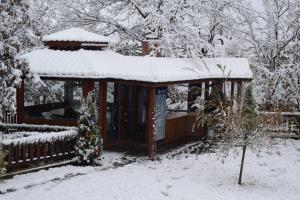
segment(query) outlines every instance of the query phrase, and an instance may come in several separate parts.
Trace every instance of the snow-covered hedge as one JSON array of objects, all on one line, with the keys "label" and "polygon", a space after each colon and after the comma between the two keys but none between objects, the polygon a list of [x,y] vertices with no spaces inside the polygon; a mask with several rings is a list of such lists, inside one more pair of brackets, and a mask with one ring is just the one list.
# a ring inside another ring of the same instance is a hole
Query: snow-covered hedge
[{"label": "snow-covered hedge", "polygon": [[74,127],[60,126],[42,125],[23,124],[10,124],[0,123],[0,131],[5,132],[3,133],[8,133],[24,131],[28,131],[45,132],[55,132],[69,130],[73,130],[78,128]]},{"label": "snow-covered hedge", "polygon": [[8,145],[13,144],[13,145],[24,144],[29,144],[41,142],[52,142],[58,140],[69,139],[73,139],[77,137],[78,131],[76,127],[51,126],[47,125],[40,125],[18,124],[0,124],[0,131],[3,131],[3,137],[1,142],[0,143],[4,145]]},{"label": "snow-covered hedge", "polygon": [[31,144],[41,142],[51,142],[59,140],[76,138],[77,134],[77,130],[76,129],[63,131],[57,132],[17,132],[10,134],[4,134],[3,137],[2,144],[7,145],[14,144],[12,145],[27,144]]}]

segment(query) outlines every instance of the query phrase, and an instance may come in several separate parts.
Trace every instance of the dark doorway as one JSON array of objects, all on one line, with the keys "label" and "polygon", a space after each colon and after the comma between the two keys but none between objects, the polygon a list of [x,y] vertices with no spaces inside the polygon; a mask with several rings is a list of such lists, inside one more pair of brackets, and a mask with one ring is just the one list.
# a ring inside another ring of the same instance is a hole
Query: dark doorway
[{"label": "dark doorway", "polygon": [[146,88],[137,86],[121,84],[117,84],[112,82],[107,82],[107,112],[106,116],[107,126],[107,144],[113,144],[119,141],[130,140],[141,143],[145,142],[146,113]]}]

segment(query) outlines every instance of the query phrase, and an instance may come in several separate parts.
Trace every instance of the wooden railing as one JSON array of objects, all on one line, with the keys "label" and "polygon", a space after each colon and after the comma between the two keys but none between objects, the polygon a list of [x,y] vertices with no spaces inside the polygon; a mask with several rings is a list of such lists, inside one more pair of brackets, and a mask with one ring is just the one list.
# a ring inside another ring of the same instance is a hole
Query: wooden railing
[{"label": "wooden railing", "polygon": [[292,133],[293,132],[295,133],[300,134],[300,112],[260,112],[260,114],[266,115],[269,119],[269,123],[270,129],[271,131],[280,132],[288,132]]},{"label": "wooden railing", "polygon": [[17,116],[16,114],[12,114],[6,111],[3,111],[3,116],[2,123],[15,124],[17,123]]},{"label": "wooden railing", "polygon": [[203,136],[205,133],[205,129],[200,127],[195,127],[197,128],[193,129],[196,118],[195,114],[183,112],[178,112],[168,116],[166,120],[166,124],[165,137],[166,142],[170,142],[181,139],[182,138],[190,136]]},{"label": "wooden railing", "polygon": [[52,162],[63,160],[70,159],[74,157],[74,149],[76,138],[64,138],[63,140],[59,140],[52,142],[48,142],[28,144],[20,144],[16,145],[12,144],[3,147],[7,150],[7,167],[6,167],[8,171],[12,171],[16,169],[25,168],[29,168],[33,166],[37,166],[45,164],[48,164]]},{"label": "wooden railing", "polygon": [[6,124],[0,123],[0,137],[2,138],[0,142],[5,156],[6,168],[8,172],[37,167],[51,164],[55,164],[74,158],[75,154],[75,146],[77,135],[77,129],[74,127],[50,126],[46,125],[16,124]]}]

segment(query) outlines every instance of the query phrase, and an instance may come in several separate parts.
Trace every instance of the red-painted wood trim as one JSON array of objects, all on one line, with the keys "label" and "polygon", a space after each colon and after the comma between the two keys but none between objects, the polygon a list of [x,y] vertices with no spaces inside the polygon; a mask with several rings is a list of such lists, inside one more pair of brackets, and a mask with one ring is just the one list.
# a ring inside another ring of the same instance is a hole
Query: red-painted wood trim
[{"label": "red-painted wood trim", "polygon": [[99,84],[99,104],[99,119],[100,133],[103,138],[103,144],[105,148],[107,145],[107,136],[106,121],[107,103],[107,83],[103,81],[100,81]]},{"label": "red-painted wood trim", "polygon": [[237,105],[239,110],[241,108],[242,98],[242,83],[243,82],[239,81],[237,83]]},{"label": "red-painted wood trim", "polygon": [[192,101],[192,97],[191,90],[193,86],[192,84],[188,84],[188,101],[187,99],[188,103],[187,101],[188,105],[188,109],[187,107],[189,113],[191,111]]},{"label": "red-painted wood trim", "polygon": [[29,124],[46,125],[44,124],[51,125],[68,126],[77,126],[78,124],[78,120],[74,119],[47,119],[33,118],[28,117],[24,118],[24,123]]},{"label": "red-painted wood trim", "polygon": [[147,90],[147,103],[148,101],[147,108],[147,117],[146,130],[146,134],[148,146],[148,150],[149,156],[151,159],[155,157],[155,147],[154,122],[155,124],[154,119],[155,99],[155,88],[151,87],[148,87]]},{"label": "red-painted wood trim", "polygon": [[234,86],[235,82],[233,81],[231,81],[231,102],[233,102],[234,98],[234,91],[235,93],[234,89],[235,87]]},{"label": "red-painted wood trim", "polygon": [[94,83],[94,81],[90,80],[83,80],[83,97],[87,97],[88,93],[94,89],[95,88]]},{"label": "red-painted wood trim", "polygon": [[[91,80],[95,81],[100,80],[108,82],[112,82],[116,83],[132,85],[136,85],[148,87],[163,87],[177,84],[196,83],[207,81],[218,80],[224,80],[224,78],[212,78],[193,80],[171,81],[169,82],[151,82],[143,81],[127,80],[119,79],[107,78],[103,79],[86,77],[79,78],[77,77],[56,77],[41,75],[42,80],[43,79],[54,80]],[[231,81],[238,81],[249,82],[253,80],[251,79],[233,78],[229,78],[226,80]]]},{"label": "red-painted wood trim", "polygon": [[204,96],[205,99],[203,100],[207,101],[209,98],[209,89],[210,85],[209,87],[209,81],[205,81],[205,94],[204,92],[205,98]]},{"label": "red-painted wood trim", "polygon": [[24,123],[24,99],[25,101],[24,96],[24,80],[23,78],[21,84],[17,89],[17,123],[19,124]]}]

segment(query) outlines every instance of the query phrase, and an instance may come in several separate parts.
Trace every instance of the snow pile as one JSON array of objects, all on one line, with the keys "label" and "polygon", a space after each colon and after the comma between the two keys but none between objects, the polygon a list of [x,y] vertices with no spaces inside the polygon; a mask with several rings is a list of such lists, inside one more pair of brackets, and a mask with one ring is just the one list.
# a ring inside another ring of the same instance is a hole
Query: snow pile
[{"label": "snow pile", "polygon": [[77,130],[73,129],[64,131],[56,132],[43,132],[45,133],[37,132],[16,132],[9,134],[4,134],[3,137],[2,144],[7,145],[14,144],[12,145],[27,144],[31,144],[41,142],[52,142],[58,140],[62,140],[66,138],[70,139],[72,138],[76,138],[77,134]]},{"label": "snow pile", "polygon": [[110,39],[107,37],[101,35],[86,31],[82,29],[78,28],[72,28],[65,30],[61,31],[45,36],[44,36],[42,40],[45,42],[52,41],[69,41],[88,42],[110,42]]},{"label": "snow pile", "polygon": [[[246,58],[206,58],[196,61],[191,59],[179,58],[153,57],[131,56],[125,56],[109,50],[105,51],[94,51],[81,49],[77,51],[65,51],[45,49],[38,49],[22,56],[29,61],[29,67],[31,72],[45,77],[57,77],[88,78],[103,79],[107,78],[127,80],[132,80],[150,82],[163,82],[182,81],[217,78],[230,78],[251,79],[253,74]],[[219,66],[225,67],[224,72]]]}]

